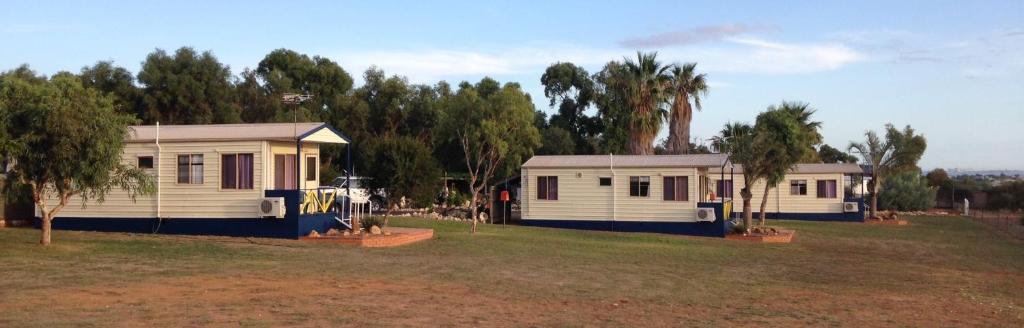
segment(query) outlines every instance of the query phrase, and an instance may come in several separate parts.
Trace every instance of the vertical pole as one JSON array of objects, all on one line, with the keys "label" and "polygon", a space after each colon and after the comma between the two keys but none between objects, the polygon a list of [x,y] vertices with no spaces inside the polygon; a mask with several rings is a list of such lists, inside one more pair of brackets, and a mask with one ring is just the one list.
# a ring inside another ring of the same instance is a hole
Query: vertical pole
[{"label": "vertical pole", "polygon": [[301,141],[297,138],[296,142],[295,169],[295,173],[296,189],[301,190],[301,156]]}]

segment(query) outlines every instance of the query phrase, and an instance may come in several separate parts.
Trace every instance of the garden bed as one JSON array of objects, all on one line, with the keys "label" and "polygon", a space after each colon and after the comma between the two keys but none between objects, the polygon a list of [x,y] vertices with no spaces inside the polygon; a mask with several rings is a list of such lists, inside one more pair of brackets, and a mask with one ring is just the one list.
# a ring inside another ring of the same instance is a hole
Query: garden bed
[{"label": "garden bed", "polygon": [[867,218],[864,222],[868,224],[891,225],[905,226],[909,224],[908,220],[898,219],[889,219],[883,220],[879,219]]},{"label": "garden bed", "polygon": [[767,235],[769,234],[751,234],[747,235],[741,234],[730,234],[726,235],[726,239],[748,241],[766,243],[790,243],[795,235],[795,230],[779,230],[777,234]]},{"label": "garden bed", "polygon": [[433,229],[401,228],[386,228],[387,234],[382,234],[376,235],[367,233],[363,233],[358,235],[340,235],[311,237],[307,236],[298,238],[301,240],[319,242],[336,243],[352,245],[363,247],[394,247],[408,244],[433,238],[434,233]]}]

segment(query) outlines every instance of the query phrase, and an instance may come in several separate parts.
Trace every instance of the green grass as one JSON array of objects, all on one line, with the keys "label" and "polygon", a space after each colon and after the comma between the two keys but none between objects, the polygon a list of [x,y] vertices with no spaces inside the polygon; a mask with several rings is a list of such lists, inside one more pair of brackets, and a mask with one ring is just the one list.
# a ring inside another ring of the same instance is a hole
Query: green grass
[{"label": "green grass", "polygon": [[[798,230],[794,243],[782,245],[739,242],[720,239],[636,233],[618,233],[485,225],[473,236],[463,223],[405,218],[391,218],[392,226],[435,228],[432,241],[388,249],[366,249],[282,240],[161,236],[57,231],[50,249],[37,246],[38,231],[0,228],[0,326],[105,326],[135,317],[136,323],[239,326],[320,325],[712,325],[734,324],[780,326],[801,325],[835,326],[856,325],[949,325],[1018,326],[1024,323],[1024,245],[982,224],[958,217],[910,217],[911,225],[902,227],[846,223],[773,221],[769,224]],[[60,297],[70,290],[75,297],[96,298],[96,304],[65,302]],[[45,305],[53,303],[62,315],[54,317]],[[116,293],[126,286],[135,286],[111,298],[102,293]]]}]

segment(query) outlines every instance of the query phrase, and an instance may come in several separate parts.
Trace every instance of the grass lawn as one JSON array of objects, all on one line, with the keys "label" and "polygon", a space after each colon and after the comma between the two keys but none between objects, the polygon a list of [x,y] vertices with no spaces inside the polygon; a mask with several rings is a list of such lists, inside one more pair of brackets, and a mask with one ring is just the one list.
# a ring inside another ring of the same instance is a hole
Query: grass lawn
[{"label": "grass lawn", "polygon": [[471,236],[465,223],[404,218],[391,220],[395,226],[436,228],[435,240],[392,249],[372,249],[284,240],[140,235],[55,231],[54,244],[47,250],[36,245],[38,231],[25,229],[0,229],[0,327],[121,326],[405,326],[725,326],[1024,326],[1024,244],[983,224],[956,217],[910,217],[911,226],[888,226],[845,223],[774,221],[770,223],[798,230],[792,245],[758,244],[718,239],[650,234],[597,232],[521,227],[482,226],[480,232]]}]

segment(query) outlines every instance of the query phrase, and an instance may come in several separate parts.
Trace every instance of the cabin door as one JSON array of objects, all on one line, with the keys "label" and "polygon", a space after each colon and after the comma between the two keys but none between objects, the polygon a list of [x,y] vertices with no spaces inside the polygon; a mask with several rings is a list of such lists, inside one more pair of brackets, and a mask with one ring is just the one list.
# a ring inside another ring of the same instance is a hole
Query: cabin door
[{"label": "cabin door", "polygon": [[297,189],[296,180],[296,157],[292,154],[274,154],[274,188],[279,190],[286,189],[286,190]]}]

